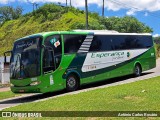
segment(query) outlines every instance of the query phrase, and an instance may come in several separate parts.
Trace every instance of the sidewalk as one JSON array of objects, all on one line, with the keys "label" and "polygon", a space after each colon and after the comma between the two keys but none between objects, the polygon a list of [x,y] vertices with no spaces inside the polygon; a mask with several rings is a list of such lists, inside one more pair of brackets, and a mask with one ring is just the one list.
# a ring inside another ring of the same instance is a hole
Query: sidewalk
[{"label": "sidewalk", "polygon": [[2,87],[1,89],[0,87],[0,92],[3,92],[10,91],[10,87]]}]

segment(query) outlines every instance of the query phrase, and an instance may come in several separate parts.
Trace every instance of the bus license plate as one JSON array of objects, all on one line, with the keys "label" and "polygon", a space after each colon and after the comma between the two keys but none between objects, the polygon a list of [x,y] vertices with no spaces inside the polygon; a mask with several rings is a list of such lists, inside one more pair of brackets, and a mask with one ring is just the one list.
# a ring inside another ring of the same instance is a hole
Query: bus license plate
[{"label": "bus license plate", "polygon": [[19,92],[24,92],[24,90],[19,90]]}]

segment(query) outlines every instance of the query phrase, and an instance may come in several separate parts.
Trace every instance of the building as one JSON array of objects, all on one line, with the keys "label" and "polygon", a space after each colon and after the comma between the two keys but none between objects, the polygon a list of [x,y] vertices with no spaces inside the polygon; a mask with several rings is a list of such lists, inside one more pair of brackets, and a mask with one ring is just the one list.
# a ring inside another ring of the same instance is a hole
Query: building
[{"label": "building", "polygon": [[5,84],[9,83],[10,81],[10,75],[9,68],[10,56],[7,56],[6,59],[6,63],[4,63],[4,57],[0,57],[0,83]]}]

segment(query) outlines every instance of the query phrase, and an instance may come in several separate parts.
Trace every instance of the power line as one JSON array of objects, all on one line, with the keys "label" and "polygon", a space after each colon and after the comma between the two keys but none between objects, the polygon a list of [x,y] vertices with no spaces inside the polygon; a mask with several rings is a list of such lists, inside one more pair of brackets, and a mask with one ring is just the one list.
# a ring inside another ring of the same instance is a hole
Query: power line
[{"label": "power line", "polygon": [[[111,2],[119,5],[127,8],[133,9],[137,11],[139,11],[145,13],[146,13],[146,12],[142,11],[143,10],[136,7],[128,5],[124,3],[112,0],[108,0]],[[159,16],[155,14],[150,12],[147,12],[148,13],[149,13],[150,16],[154,17],[159,18],[160,14]]]},{"label": "power line", "polygon": [[40,5],[34,2],[30,2],[29,0],[26,1],[31,4],[32,4],[33,8],[33,11],[38,9],[38,5]]}]

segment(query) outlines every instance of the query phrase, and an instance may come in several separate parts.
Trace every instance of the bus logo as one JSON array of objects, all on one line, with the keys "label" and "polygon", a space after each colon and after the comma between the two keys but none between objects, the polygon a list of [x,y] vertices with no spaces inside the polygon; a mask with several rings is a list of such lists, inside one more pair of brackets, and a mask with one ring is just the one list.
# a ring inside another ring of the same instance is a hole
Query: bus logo
[{"label": "bus logo", "polygon": [[130,52],[127,52],[127,56],[129,59],[131,55]]}]

